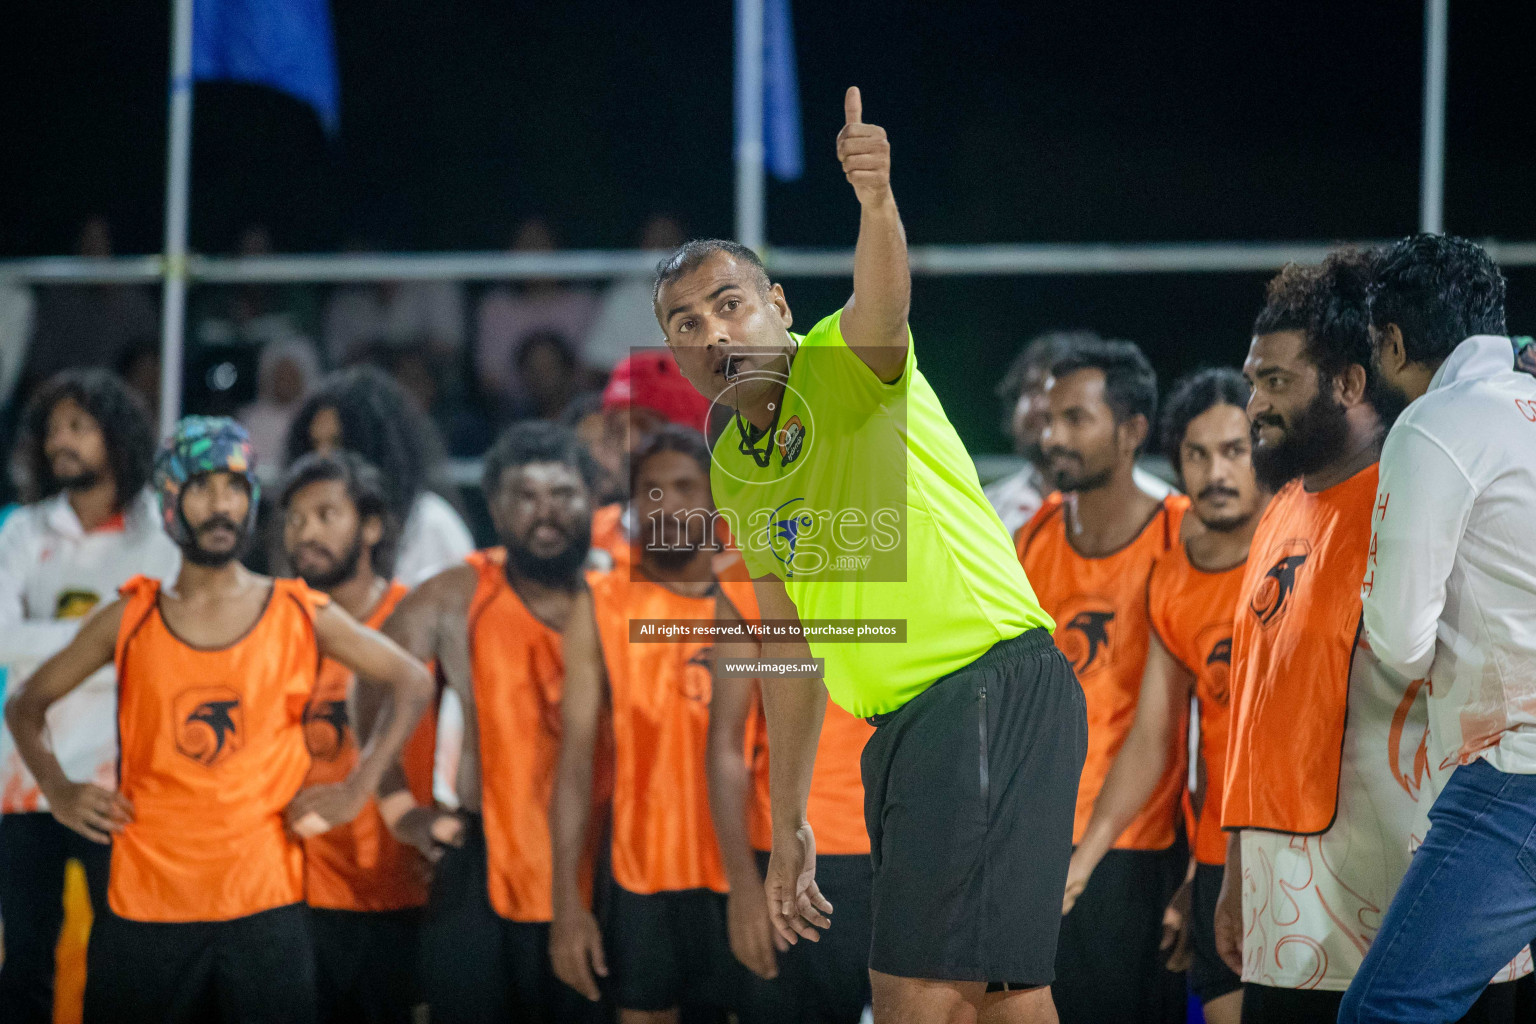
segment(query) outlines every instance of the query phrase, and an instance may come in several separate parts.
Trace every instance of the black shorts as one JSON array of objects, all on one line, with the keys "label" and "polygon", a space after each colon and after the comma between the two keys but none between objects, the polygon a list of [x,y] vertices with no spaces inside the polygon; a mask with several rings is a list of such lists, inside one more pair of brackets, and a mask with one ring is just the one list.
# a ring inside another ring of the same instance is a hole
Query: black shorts
[{"label": "black shorts", "polygon": [[731,954],[726,919],[726,895],[703,889],[636,894],[615,883],[610,884],[604,935],[609,975],[603,985],[619,1009],[661,1011],[677,1007],[712,1007],[720,1010],[751,1011],[759,1001],[748,996],[754,982],[761,983]]},{"label": "black shorts", "polygon": [[419,978],[433,1024],[478,1024],[485,1021],[583,1022],[605,1020],[606,1006],[591,1002],[555,978],[548,954],[549,923],[520,923],[502,918],[491,907],[488,890],[486,850],[481,818],[467,814],[463,846],[447,849],[435,869],[433,883],[420,931]]},{"label": "black shorts", "polygon": [[1241,979],[1226,965],[1217,952],[1214,933],[1214,915],[1224,875],[1224,866],[1197,864],[1192,887],[1191,902],[1190,942],[1191,962],[1189,973],[1190,988],[1203,1004],[1241,988]]},{"label": "black shorts", "polygon": [[315,908],[310,912],[315,956],[319,1024],[411,1024],[420,997],[417,980],[418,936],[422,914],[419,908],[377,913]]},{"label": "black shorts", "polygon": [[1182,1024],[1187,1014],[1186,975],[1166,970],[1167,954],[1160,949],[1164,911],[1187,873],[1188,853],[1182,841],[1163,851],[1110,850],[1099,863],[1070,913],[1063,919],[1054,995],[1061,1024]]},{"label": "black shorts", "polygon": [[[868,855],[817,855],[816,884],[834,908],[832,927],[822,932],[819,942],[799,942],[778,956],[779,976],[769,983],[756,979],[753,991],[761,994],[765,1007],[754,1015],[759,1019],[827,1024],[857,1024],[871,998],[868,965],[870,943],[871,865]],[[759,872],[766,875],[769,853],[757,852]]]},{"label": "black shorts", "polygon": [[88,947],[84,1020],[89,1024],[202,1024],[213,1019],[229,1024],[309,1024],[315,1020],[316,994],[309,907],[293,904],[224,922],[150,923],[125,920],[108,911],[94,921]]},{"label": "black shorts", "polygon": [[955,981],[978,981],[1032,987],[1052,982],[1063,892],[1070,856],[1077,785],[1086,754],[1087,730],[1084,697],[1069,665],[1042,628],[996,644],[974,662],[942,678],[898,710],[870,719],[877,727],[861,755],[866,825],[872,844],[872,935],[869,968],[894,976]]}]

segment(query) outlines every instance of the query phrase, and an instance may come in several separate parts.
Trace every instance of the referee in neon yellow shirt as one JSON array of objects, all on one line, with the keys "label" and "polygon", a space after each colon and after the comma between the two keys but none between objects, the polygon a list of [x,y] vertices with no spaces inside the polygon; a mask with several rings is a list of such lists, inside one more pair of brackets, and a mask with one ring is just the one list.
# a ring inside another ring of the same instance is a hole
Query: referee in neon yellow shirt
[{"label": "referee in neon yellow shirt", "polygon": [[[1069,857],[1076,789],[1086,749],[1085,702],[1070,667],[1050,641],[1051,620],[1040,608],[1003,527],[979,486],[974,466],[917,363],[907,322],[911,283],[904,232],[890,186],[890,150],[884,129],[862,123],[860,93],[850,88],[836,150],[861,207],[852,296],[843,308],[797,336],[786,297],[751,250],[721,240],[687,242],[659,266],[656,313],[681,370],[704,396],[732,409],[734,421],[714,445],[712,495],[750,569],[763,618],[806,623],[809,638],[764,642],[764,657],[823,660],[824,677],[771,677],[762,686],[770,742],[773,844],[766,884],[770,917],[785,941],[816,940],[834,912],[815,884],[815,843],[805,810],[826,697],[878,726],[861,763],[873,862],[871,976],[877,1021],[946,1020],[969,1004],[988,1021],[1055,1021],[1049,992]],[[827,619],[880,630],[873,642],[813,630]]]}]

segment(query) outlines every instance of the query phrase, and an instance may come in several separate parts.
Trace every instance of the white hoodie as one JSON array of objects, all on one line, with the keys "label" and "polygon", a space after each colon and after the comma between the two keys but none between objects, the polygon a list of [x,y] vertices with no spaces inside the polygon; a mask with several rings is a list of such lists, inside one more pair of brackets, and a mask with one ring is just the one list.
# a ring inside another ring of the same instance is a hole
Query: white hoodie
[{"label": "white hoodie", "polygon": [[1441,769],[1482,757],[1505,773],[1536,774],[1536,378],[1513,370],[1510,339],[1480,334],[1462,342],[1435,373],[1427,393],[1411,404],[1392,428],[1382,454],[1371,551],[1362,588],[1365,633],[1377,658],[1410,678],[1430,678],[1430,738]]}]

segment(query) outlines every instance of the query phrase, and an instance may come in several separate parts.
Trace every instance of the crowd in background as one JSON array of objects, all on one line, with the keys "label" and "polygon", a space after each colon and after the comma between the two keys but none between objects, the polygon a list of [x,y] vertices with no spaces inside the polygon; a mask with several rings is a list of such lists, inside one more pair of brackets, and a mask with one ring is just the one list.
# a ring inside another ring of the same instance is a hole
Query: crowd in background
[{"label": "crowd in background", "polygon": [[[395,380],[416,409],[431,419],[449,456],[481,456],[505,424],[528,419],[557,420],[571,408],[592,408],[612,369],[634,349],[661,344],[651,311],[651,279],[644,274],[598,286],[542,279],[468,285],[458,281],[386,281],[334,286],[267,284],[193,287],[188,301],[185,412],[235,416],[250,431],[259,456],[271,467],[280,464],[288,425],[330,370],[375,365]],[[25,399],[40,383],[64,368],[84,366],[111,367],[156,410],[160,386],[159,298],[147,287],[119,284],[0,286],[0,445],[10,449]],[[535,215],[516,227],[509,241],[510,252],[553,252],[561,246],[555,226]],[[641,249],[666,250],[682,242],[683,229],[674,218],[658,213],[649,218],[635,238]],[[80,226],[77,255],[100,258],[114,255],[111,223],[94,216]],[[270,230],[253,223],[240,232],[232,250],[240,257],[262,257],[275,252]],[[345,247],[355,255],[377,251],[367,238],[355,237]],[[8,480],[0,481],[0,497],[17,497]]]}]

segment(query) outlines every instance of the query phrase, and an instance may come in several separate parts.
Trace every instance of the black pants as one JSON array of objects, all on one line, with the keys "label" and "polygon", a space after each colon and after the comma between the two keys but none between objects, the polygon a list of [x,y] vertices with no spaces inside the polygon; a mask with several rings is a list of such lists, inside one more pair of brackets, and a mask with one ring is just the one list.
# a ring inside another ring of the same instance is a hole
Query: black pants
[{"label": "black pants", "polygon": [[421,1000],[417,983],[418,935],[422,913],[416,909],[387,912],[361,912],[313,909],[311,921],[316,961],[319,1024],[410,1024],[414,1008]]},{"label": "black pants", "polygon": [[1164,851],[1110,850],[1099,864],[1072,910],[1062,921],[1053,994],[1062,1024],[1176,1024],[1186,1017],[1185,975],[1166,970],[1166,954],[1159,950],[1164,909],[1186,874],[1188,857],[1182,842]]},{"label": "black pants", "polygon": [[314,1024],[317,996],[308,906],[293,904],[227,921],[184,923],[148,923],[120,919],[108,909],[94,924],[89,946],[84,1021],[88,1024],[284,1024]]},{"label": "black pants", "polygon": [[[1243,986],[1242,1024],[1336,1024],[1344,991],[1297,990],[1250,984]],[[1528,979],[1488,986],[1458,1024],[1515,1024],[1529,1018],[1519,1011],[1530,983]]]},{"label": "black pants", "polygon": [[602,1021],[611,1018],[611,1008],[592,1003],[555,978],[548,953],[549,923],[519,923],[498,916],[489,902],[485,840],[479,816],[466,816],[465,840],[461,848],[447,850],[438,863],[420,934],[420,980],[433,1024],[486,1024],[511,1020],[565,1024]]},{"label": "black pants", "polygon": [[4,961],[0,968],[0,1020],[8,1024],[52,1024],[55,956],[63,920],[63,881],[67,860],[76,859],[83,865],[94,914],[99,918],[105,906],[110,846],[94,843],[57,822],[48,812],[37,812],[0,815],[0,917],[4,923]]},{"label": "black pants", "polygon": [[[870,947],[872,866],[868,855],[818,855],[816,881],[822,893],[834,907],[833,926],[822,933],[818,942],[800,941],[778,957],[779,976],[769,983],[752,976],[751,997],[760,1001],[765,1009],[755,1014],[757,1020],[805,1022],[809,1024],[857,1024],[872,996],[867,965]],[[759,871],[766,876],[769,853],[757,852]]]}]

